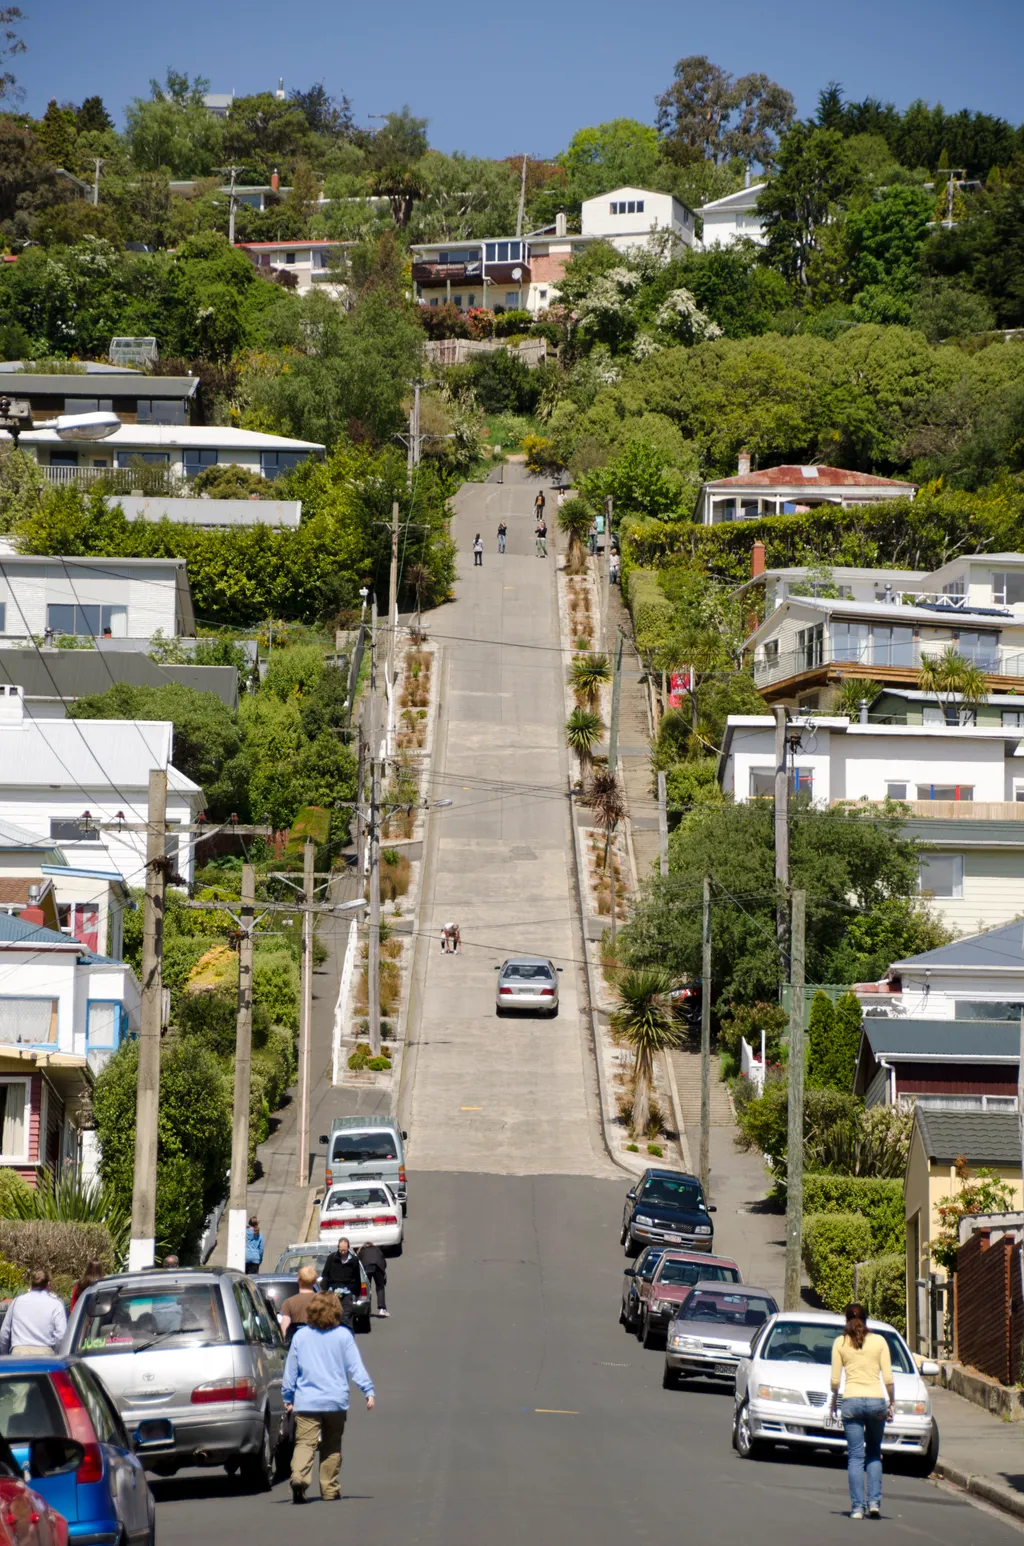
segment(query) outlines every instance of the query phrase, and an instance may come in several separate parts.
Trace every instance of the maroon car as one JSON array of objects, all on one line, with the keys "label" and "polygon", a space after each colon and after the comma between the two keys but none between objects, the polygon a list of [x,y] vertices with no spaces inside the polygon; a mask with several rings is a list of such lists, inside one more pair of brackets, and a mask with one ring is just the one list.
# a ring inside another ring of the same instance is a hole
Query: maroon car
[{"label": "maroon car", "polygon": [[695,1252],[667,1251],[662,1257],[651,1281],[638,1283],[637,1335],[645,1347],[661,1346],[669,1323],[698,1281],[742,1282],[741,1274],[737,1264],[732,1259]]}]

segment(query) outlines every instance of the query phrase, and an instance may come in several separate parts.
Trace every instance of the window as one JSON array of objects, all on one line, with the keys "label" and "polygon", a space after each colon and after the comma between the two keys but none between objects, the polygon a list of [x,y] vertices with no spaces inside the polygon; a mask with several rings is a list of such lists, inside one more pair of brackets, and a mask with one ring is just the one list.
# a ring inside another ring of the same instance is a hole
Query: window
[{"label": "window", "polygon": [[118,1046],[123,1009],[118,1001],[96,1001],[90,1000],[87,1005],[87,1041],[90,1048],[99,1047],[114,1049]]},{"label": "window", "polygon": [[966,594],[966,584],[965,579],[961,578],[950,582],[943,586],[942,593],[944,596],[952,598],[963,598]]},{"label": "window", "polygon": [[0,603],[0,633],[4,633],[6,630],[6,603]]},{"label": "window", "polygon": [[869,647],[869,629],[867,624],[855,622],[846,622],[833,619],[831,623],[832,659],[839,661],[867,662]]},{"label": "window", "polygon": [[766,666],[774,666],[778,664],[779,656],[779,642],[777,639],[768,641],[764,644],[764,661]]},{"label": "window", "polygon": [[77,467],[79,462],[79,453],[73,450],[61,449],[55,449],[50,451],[50,466],[66,466]]},{"label": "window", "polygon": [[198,1283],[179,1288],[169,1284],[167,1289],[124,1287],[113,1293],[105,1287],[101,1296],[97,1287],[89,1291],[84,1312],[77,1323],[72,1352],[92,1355],[119,1354],[140,1349],[158,1337],[166,1339],[160,1345],[173,1347],[176,1339],[178,1348],[193,1348],[226,1343],[228,1339],[219,1288],[211,1284]]},{"label": "window", "polygon": [[0,1378],[0,1424],[5,1437],[12,1445],[55,1434],[61,1435],[66,1431],[64,1420],[56,1394],[47,1373]]},{"label": "window", "polygon": [[80,819],[51,819],[49,825],[49,834],[51,838],[65,842],[77,841],[100,842],[100,832],[93,826],[86,827]]},{"label": "window", "polygon": [[919,892],[923,897],[952,898],[963,898],[963,855],[952,855],[934,854],[919,859]]},{"label": "window", "polygon": [[824,625],[820,623],[809,628],[800,630],[797,635],[798,669],[809,670],[821,665],[823,661],[824,647]]},{"label": "window", "polygon": [[236,1280],[233,1285],[235,1299],[242,1325],[246,1342],[253,1343],[259,1340],[258,1322],[253,1302],[243,1283]]},{"label": "window", "polygon": [[16,1079],[0,1080],[0,1158],[5,1160],[28,1161],[28,1079]]},{"label": "window", "polygon": [[547,300],[548,293],[547,289],[538,289],[538,300],[541,302],[546,302]]},{"label": "window", "polygon": [[636,212],[636,205],[635,201],[628,201],[626,208],[627,214],[632,214]]},{"label": "window", "polygon": [[640,214],[644,213],[644,201],[639,199],[636,203],[636,212]]},{"label": "window", "polygon": [[462,306],[462,294],[452,296],[452,301],[456,307],[461,308]]},{"label": "window", "polygon": [[508,291],[505,295],[505,304],[507,308],[515,309],[519,298],[517,291]]},{"label": "window", "polygon": [[949,801],[973,801],[973,786],[931,784],[927,785],[917,784],[916,789],[916,798],[920,801],[942,800]]},{"label": "window", "polygon": [[475,293],[469,293],[467,301],[468,308],[472,308],[476,305],[476,300]]},{"label": "window", "polygon": [[293,265],[296,263],[297,255],[295,252],[290,251],[285,254],[285,261],[286,265]]},{"label": "window", "polygon": [[887,782],[886,787],[886,798],[898,801],[905,801],[909,798],[908,793],[908,786],[906,782]]},{"label": "window", "polygon": [[703,1189],[697,1181],[678,1181],[666,1176],[650,1177],[644,1184],[639,1193],[640,1203],[662,1204],[678,1208],[705,1211]]},{"label": "window", "polygon": [[954,1019],[960,1020],[976,1021],[980,1020],[1003,1021],[1019,1021],[1024,1004],[1019,1001],[998,1001],[954,1000]]},{"label": "window", "polygon": [[917,654],[912,627],[883,626],[873,625],[870,630],[870,663],[874,665],[891,666],[914,666],[917,662]]},{"label": "window", "polygon": [[9,1046],[24,1045],[48,1045],[57,1042],[57,1001],[51,998],[39,997],[0,997],[0,1044]]},{"label": "window", "polygon": [[[1001,723],[1003,728],[1024,729],[1024,711],[1014,710],[1003,710],[1001,716]],[[0,631],[2,631],[2,619],[0,619]]]},{"label": "window", "polygon": [[813,797],[813,769],[806,768],[795,768],[793,772],[793,791],[797,794],[802,794]]},{"label": "window", "polygon": [[662,1262],[660,1271],[656,1275],[656,1283],[674,1286],[687,1286],[701,1281],[738,1282],[738,1269],[722,1266],[706,1266],[702,1263],[686,1262],[671,1258]]},{"label": "window", "polygon": [[146,465],[169,465],[170,457],[169,452],[128,450],[118,450],[117,454],[117,468],[122,469],[128,469],[139,463]]},{"label": "window", "polygon": [[[303,464],[307,459],[305,452],[281,451],[277,452],[269,451],[261,453],[261,470],[264,477],[273,480]],[[457,297],[456,304],[462,304]]]},{"label": "window", "polygon": [[88,1411],[96,1436],[100,1443],[115,1445],[119,1443],[118,1426],[113,1419],[107,1403],[100,1398],[92,1373],[81,1365],[71,1365],[68,1372],[80,1395]]},{"label": "window", "polygon": [[156,400],[138,399],[137,404],[137,422],[170,425],[184,425],[186,421],[184,401],[180,400]]},{"label": "window", "polygon": [[122,637],[127,636],[127,609],[122,606],[52,604],[47,606],[47,628],[55,634],[96,637],[103,635]]},{"label": "window", "polygon": [[611,202],[609,206],[609,211],[611,215],[618,215],[618,206],[617,202]]},{"label": "window", "polygon": [[750,781],[749,793],[751,798],[774,797],[775,773],[774,768],[751,768],[749,777]]},{"label": "window", "polygon": [[992,576],[993,602],[998,605],[1012,606],[1024,604],[1024,572],[994,572]]},{"label": "window", "polygon": [[74,906],[73,925],[69,932],[91,951],[96,952],[98,948],[99,910],[97,903],[76,903]]},{"label": "window", "polygon": [[998,635],[968,630],[962,630],[957,633],[955,647],[961,655],[983,669],[995,669],[998,662]]},{"label": "window", "polygon": [[185,477],[190,478],[195,477],[205,469],[218,463],[219,454],[217,450],[203,450],[195,448],[186,448],[182,454],[182,469]]},{"label": "window", "polygon": [[96,398],[72,398],[65,398],[64,407],[64,414],[81,414],[98,411],[113,412],[113,400]]},{"label": "window", "polygon": [[952,704],[947,706],[933,705],[924,705],[922,720],[923,725],[972,726],[976,725],[976,711],[972,708]]},{"label": "window", "polygon": [[[822,1366],[827,1371],[830,1364],[837,1326],[819,1321],[802,1321],[788,1318],[776,1322],[763,1345],[758,1350],[758,1356],[771,1361]],[[889,1346],[892,1367],[895,1372],[913,1374],[916,1367],[902,1338],[894,1331],[883,1331],[882,1334]]]}]

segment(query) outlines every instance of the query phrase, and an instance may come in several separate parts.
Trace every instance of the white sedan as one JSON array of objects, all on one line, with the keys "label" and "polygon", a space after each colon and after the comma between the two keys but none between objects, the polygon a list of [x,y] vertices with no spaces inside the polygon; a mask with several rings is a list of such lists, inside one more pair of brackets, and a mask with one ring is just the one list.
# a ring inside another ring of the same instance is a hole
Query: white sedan
[{"label": "white sedan", "polygon": [[399,1254],[402,1246],[404,1227],[402,1207],[389,1187],[382,1183],[367,1183],[349,1182],[331,1186],[320,1206],[318,1232],[318,1240],[336,1245],[340,1237],[348,1237],[354,1252],[364,1244],[371,1243]]},{"label": "white sedan", "polygon": [[[829,1421],[832,1344],[845,1325],[842,1316],[825,1312],[795,1311],[776,1314],[765,1323],[751,1344],[750,1354],[737,1366],[734,1403],[733,1446],[742,1458],[753,1458],[777,1444],[845,1449],[843,1427]],[[921,1375],[938,1374],[938,1365],[924,1360],[919,1367],[901,1335],[889,1324],[869,1319],[867,1328],[884,1336],[889,1344],[895,1389],[895,1416],[885,1429],[883,1453],[906,1456],[922,1474],[930,1474],[938,1455],[938,1430],[933,1417],[928,1389]]]}]

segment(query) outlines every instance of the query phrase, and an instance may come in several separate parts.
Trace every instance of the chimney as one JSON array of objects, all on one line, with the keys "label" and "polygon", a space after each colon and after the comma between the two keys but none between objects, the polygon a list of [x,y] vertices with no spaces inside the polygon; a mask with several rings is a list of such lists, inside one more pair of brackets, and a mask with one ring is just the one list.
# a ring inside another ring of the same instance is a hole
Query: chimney
[{"label": "chimney", "polygon": [[270,184],[271,190],[275,192],[279,191],[280,185],[280,178],[278,169],[276,167],[271,175]]},{"label": "chimney", "polygon": [[27,890],[28,905],[21,909],[19,916],[21,920],[27,923],[45,926],[46,918],[39,904],[42,887],[37,883],[29,883]]},{"label": "chimney", "polygon": [[751,579],[757,578],[765,572],[766,564],[766,553],[764,541],[758,540],[753,543],[751,554]]},{"label": "chimney", "polygon": [[751,173],[748,165],[744,174],[744,188],[749,189],[751,185]]},{"label": "chimney", "polygon": [[555,222],[555,233],[556,237],[565,237],[567,234],[567,218],[564,209],[557,211]]},{"label": "chimney", "polygon": [[743,476],[749,475],[751,470],[751,456],[748,450],[740,450],[738,457],[738,475]]},{"label": "chimney", "polygon": [[30,883],[27,889],[28,905],[33,906],[38,904],[41,892],[41,886],[37,883]]},{"label": "chimney", "polygon": [[0,727],[21,727],[25,721],[23,687],[11,684],[0,684]]},{"label": "chimney", "polygon": [[868,724],[868,719],[869,705],[867,699],[861,699],[859,702],[859,722],[862,724]]}]

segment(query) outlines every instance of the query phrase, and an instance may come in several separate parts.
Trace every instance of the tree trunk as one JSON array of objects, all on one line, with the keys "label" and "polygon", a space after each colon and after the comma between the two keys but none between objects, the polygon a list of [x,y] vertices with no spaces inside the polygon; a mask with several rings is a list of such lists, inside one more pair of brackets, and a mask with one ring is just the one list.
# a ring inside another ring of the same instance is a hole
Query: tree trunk
[{"label": "tree trunk", "polygon": [[650,1082],[647,1070],[637,1065],[634,1070],[634,1087],[632,1109],[631,1131],[634,1138],[641,1138],[645,1136],[650,1110]]}]

